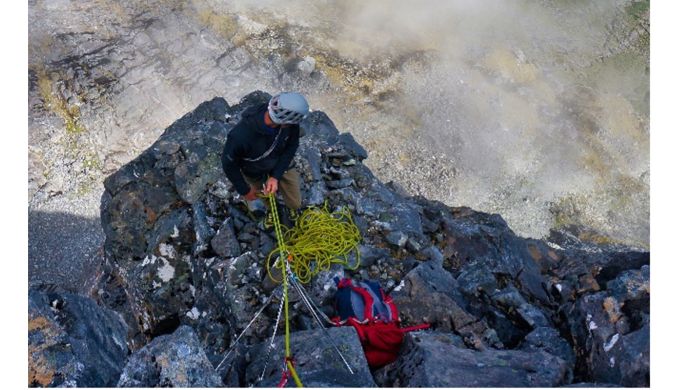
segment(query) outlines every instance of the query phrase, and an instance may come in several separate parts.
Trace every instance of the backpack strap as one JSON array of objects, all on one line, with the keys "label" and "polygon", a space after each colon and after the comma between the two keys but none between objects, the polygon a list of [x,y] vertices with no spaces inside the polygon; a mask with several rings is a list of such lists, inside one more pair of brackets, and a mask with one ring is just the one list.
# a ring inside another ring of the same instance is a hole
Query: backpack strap
[{"label": "backpack strap", "polygon": [[391,296],[385,294],[383,289],[381,287],[380,291],[382,295],[382,299],[384,303],[387,307],[389,311],[389,320],[395,322],[400,322],[400,321],[397,308]]},{"label": "backpack strap", "polygon": [[364,320],[372,320],[374,316],[374,303],[375,301],[373,296],[364,288],[357,286],[351,285],[352,292],[353,291],[360,295],[364,302]]},{"label": "backpack strap", "polygon": [[400,331],[404,332],[402,333],[407,333],[413,331],[421,330],[430,328],[430,324],[426,323],[423,323],[423,324],[413,326],[402,328],[400,328]]}]

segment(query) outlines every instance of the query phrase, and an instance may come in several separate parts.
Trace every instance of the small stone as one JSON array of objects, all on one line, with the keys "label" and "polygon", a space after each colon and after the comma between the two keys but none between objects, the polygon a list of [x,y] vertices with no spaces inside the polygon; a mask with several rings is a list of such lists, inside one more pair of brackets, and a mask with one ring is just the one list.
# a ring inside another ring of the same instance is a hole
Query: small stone
[{"label": "small stone", "polygon": [[409,237],[404,233],[400,231],[393,231],[395,232],[391,232],[387,235],[386,240],[391,244],[396,246],[400,248],[403,247],[406,243]]}]

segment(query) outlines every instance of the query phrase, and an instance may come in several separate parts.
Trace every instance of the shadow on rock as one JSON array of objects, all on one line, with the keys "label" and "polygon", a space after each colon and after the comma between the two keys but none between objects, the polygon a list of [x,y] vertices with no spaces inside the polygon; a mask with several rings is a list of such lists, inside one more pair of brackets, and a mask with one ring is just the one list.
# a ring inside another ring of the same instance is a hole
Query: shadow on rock
[{"label": "shadow on rock", "polygon": [[28,215],[28,249],[29,285],[34,286],[52,286],[62,291],[77,293],[88,294],[88,289],[100,266],[103,256],[100,250],[105,237],[98,218],[89,218],[61,212],[49,212],[29,210]]}]

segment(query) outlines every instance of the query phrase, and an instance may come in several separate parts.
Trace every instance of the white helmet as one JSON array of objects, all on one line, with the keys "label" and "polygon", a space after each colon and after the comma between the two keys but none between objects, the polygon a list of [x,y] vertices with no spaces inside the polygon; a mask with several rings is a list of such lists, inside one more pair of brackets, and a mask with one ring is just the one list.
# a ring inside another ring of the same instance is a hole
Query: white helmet
[{"label": "white helmet", "polygon": [[306,117],[309,112],[309,106],[306,100],[301,94],[293,92],[283,92],[272,97],[269,102],[268,109],[269,115],[272,121],[277,124],[298,124]]}]

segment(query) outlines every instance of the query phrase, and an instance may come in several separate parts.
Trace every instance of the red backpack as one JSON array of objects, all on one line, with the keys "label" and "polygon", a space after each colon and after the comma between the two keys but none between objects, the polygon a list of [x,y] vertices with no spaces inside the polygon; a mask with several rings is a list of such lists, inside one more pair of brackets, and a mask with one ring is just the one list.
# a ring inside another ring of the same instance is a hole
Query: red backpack
[{"label": "red backpack", "polygon": [[429,328],[429,323],[406,328],[399,328],[399,318],[397,309],[391,297],[387,295],[376,281],[365,281],[354,283],[349,278],[335,279],[338,289],[335,295],[335,308],[338,316],[332,319],[337,326],[353,326],[356,330],[362,344],[370,368],[378,368],[396,360],[403,341],[404,333],[415,330]]}]

